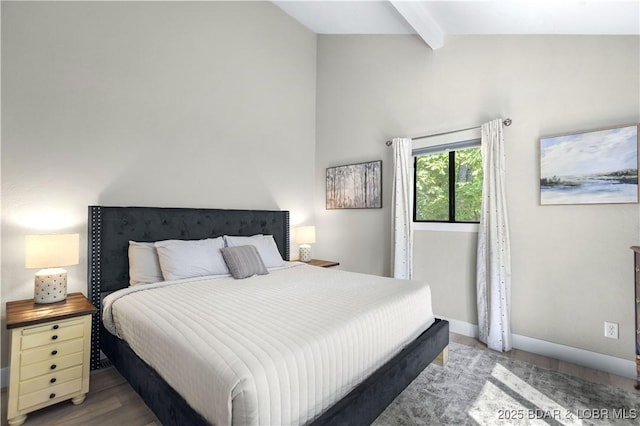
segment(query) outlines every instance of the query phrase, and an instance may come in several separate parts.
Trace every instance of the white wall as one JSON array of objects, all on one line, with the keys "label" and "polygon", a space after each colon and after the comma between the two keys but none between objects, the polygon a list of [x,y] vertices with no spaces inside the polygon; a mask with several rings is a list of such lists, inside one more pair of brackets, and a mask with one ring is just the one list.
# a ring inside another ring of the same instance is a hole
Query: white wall
[{"label": "white wall", "polygon": [[[443,49],[432,51],[414,36],[320,36],[318,40],[318,80],[316,170],[316,256],[340,261],[344,269],[377,274],[389,273],[390,184],[392,156],[384,141],[395,136],[413,136],[473,126],[498,117],[512,117],[513,125],[505,130],[507,165],[507,188],[511,227],[513,266],[512,314],[513,333],[631,360],[634,356],[632,244],[639,243],[639,205],[538,206],[539,137],[639,122],[640,110],[639,37],[519,36],[471,36],[449,37]],[[435,312],[444,317],[476,324],[474,261],[476,233],[416,232],[415,275],[432,285]],[[383,210],[345,211],[324,209],[324,173],[327,166],[383,159]],[[603,321],[619,322],[620,340],[603,338]]]},{"label": "white wall", "polygon": [[[391,156],[383,141],[394,136],[409,136],[471,126],[500,116],[513,118],[514,123],[507,131],[508,182],[513,245],[513,319],[514,333],[629,359],[633,358],[633,278],[629,245],[638,244],[640,215],[638,205],[538,206],[538,137],[639,121],[639,43],[637,37],[449,37],[444,48],[433,52],[414,36],[319,36],[316,67],[316,37],[269,3],[154,3],[2,2],[2,316],[6,301],[32,297],[32,271],[23,269],[23,235],[36,232],[79,232],[85,240],[87,204],[184,206],[291,209],[294,222],[308,222],[315,213],[318,236],[314,256],[340,261],[345,269],[388,275]],[[416,276],[431,283],[436,313],[462,321],[475,323],[473,258],[475,234],[420,232],[416,237]],[[384,160],[383,210],[324,210],[325,167],[378,159]],[[81,265],[69,267],[70,291],[86,291],[86,260],[82,251]],[[620,322],[620,341],[602,338],[603,320]],[[2,366],[6,365],[6,330],[2,329]]]},{"label": "white wall", "polygon": [[[33,297],[33,270],[24,270],[24,234],[66,231],[81,233],[81,247],[85,247],[88,204],[157,206],[284,209],[292,210],[292,221],[306,221],[312,214],[315,130],[316,37],[269,2],[244,3],[198,2],[42,2],[2,3],[2,316],[6,301]],[[69,291],[86,292],[86,252],[81,249],[81,265],[69,267]],[[7,365],[6,330],[2,326],[2,366]]]}]

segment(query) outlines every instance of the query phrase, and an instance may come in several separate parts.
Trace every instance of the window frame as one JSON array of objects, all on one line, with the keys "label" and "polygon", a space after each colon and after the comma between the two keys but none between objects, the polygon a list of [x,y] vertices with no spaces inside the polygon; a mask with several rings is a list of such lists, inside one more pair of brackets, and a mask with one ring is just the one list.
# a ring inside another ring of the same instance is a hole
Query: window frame
[{"label": "window frame", "polygon": [[[476,148],[480,149],[480,138],[439,145],[424,148],[414,149],[412,155],[414,159],[413,169],[413,215],[412,219],[414,223],[419,224],[431,223],[438,224],[465,224],[472,225],[479,224],[479,221],[459,221],[455,219],[455,203],[456,181],[455,158],[455,152],[463,149]],[[417,218],[417,201],[418,197],[417,190],[418,157],[426,155],[435,154],[444,151],[448,151],[448,181],[449,185],[448,192],[449,198],[448,203],[449,209],[448,220],[422,220]]]}]

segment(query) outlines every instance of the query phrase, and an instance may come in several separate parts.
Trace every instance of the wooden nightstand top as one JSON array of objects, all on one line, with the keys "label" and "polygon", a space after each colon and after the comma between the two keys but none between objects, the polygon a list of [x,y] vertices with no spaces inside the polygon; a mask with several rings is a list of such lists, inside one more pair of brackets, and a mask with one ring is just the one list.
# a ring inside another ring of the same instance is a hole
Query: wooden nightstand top
[{"label": "wooden nightstand top", "polygon": [[312,266],[325,267],[330,267],[339,266],[340,264],[339,262],[316,259],[312,259],[308,262],[304,262],[307,264]]},{"label": "wooden nightstand top", "polygon": [[6,327],[9,329],[48,322],[54,320],[58,320],[95,313],[97,310],[85,296],[81,292],[67,294],[65,301],[47,304],[37,304],[31,299],[7,302],[6,307]]}]

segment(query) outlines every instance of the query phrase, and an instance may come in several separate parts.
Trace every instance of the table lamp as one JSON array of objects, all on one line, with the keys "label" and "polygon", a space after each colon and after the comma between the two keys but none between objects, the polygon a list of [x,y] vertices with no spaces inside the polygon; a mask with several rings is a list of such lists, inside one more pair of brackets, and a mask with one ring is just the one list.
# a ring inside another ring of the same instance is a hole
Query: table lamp
[{"label": "table lamp", "polygon": [[35,303],[43,304],[64,301],[67,294],[67,271],[60,266],[75,265],[79,263],[79,234],[47,234],[45,235],[26,235],[25,240],[25,268],[44,268],[35,273],[34,286],[34,299]]},{"label": "table lamp", "polygon": [[295,238],[296,243],[299,244],[299,260],[303,262],[307,262],[311,261],[311,244],[316,242],[315,235],[315,226],[300,226],[295,228],[296,235]]}]

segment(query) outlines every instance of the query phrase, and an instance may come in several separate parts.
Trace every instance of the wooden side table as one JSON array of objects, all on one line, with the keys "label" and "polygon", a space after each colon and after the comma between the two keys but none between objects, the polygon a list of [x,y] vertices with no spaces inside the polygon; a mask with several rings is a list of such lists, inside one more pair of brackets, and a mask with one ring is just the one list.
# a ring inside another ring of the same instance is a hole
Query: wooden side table
[{"label": "wooden side table", "polygon": [[313,259],[308,262],[304,262],[307,264],[312,266],[323,267],[327,268],[332,267],[339,266],[340,264],[339,262],[316,259]]},{"label": "wooden side table", "polygon": [[83,402],[89,389],[89,374],[91,343],[91,327],[92,315],[97,310],[82,293],[70,293],[64,301],[47,304],[37,304],[31,299],[7,302],[6,309],[6,327],[11,330],[10,353],[10,381],[8,395],[7,417],[10,425],[21,425],[26,419],[28,413],[65,400],[71,399],[75,405]]}]

